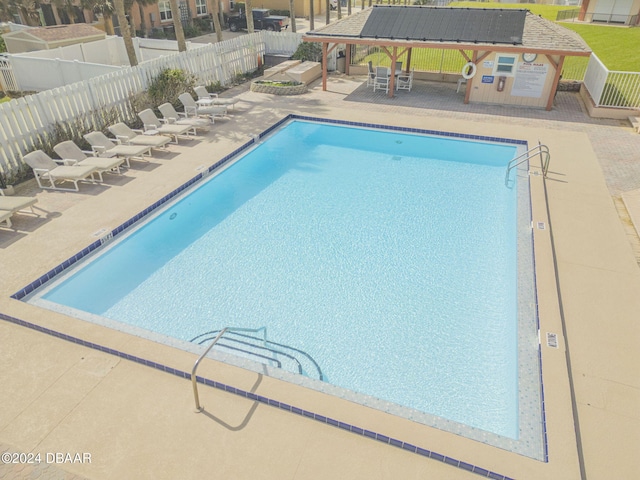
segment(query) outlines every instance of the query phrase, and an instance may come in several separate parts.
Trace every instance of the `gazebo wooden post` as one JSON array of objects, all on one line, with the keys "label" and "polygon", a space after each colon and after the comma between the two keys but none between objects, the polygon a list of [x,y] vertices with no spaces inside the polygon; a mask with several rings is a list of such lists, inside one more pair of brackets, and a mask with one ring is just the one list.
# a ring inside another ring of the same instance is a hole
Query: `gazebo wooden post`
[{"label": "gazebo wooden post", "polygon": [[322,90],[325,91],[327,90],[327,72],[328,64],[327,66],[328,60],[328,42],[323,42],[322,45]]},{"label": "gazebo wooden post", "polygon": [[408,48],[407,57],[406,71],[405,73],[409,74],[410,70],[412,48]]},{"label": "gazebo wooden post", "polygon": [[[464,104],[468,104],[469,102],[472,85],[473,81],[473,77],[467,80],[467,84],[465,92]],[[474,49],[472,59],[471,61],[476,65],[478,53],[476,49],[475,51]]]},{"label": "gazebo wooden post", "polygon": [[395,66],[397,59],[397,47],[394,45],[391,57],[390,79],[388,97],[393,99],[393,93],[395,85]]},{"label": "gazebo wooden post", "polygon": [[346,44],[345,59],[345,74],[349,76],[351,57],[351,46],[350,44]]},{"label": "gazebo wooden post", "polygon": [[555,68],[555,73],[554,78],[549,96],[546,107],[546,111],[551,111],[553,104],[557,90],[564,61],[565,56],[561,55],[558,63],[556,64],[553,60],[550,55],[546,56]]}]

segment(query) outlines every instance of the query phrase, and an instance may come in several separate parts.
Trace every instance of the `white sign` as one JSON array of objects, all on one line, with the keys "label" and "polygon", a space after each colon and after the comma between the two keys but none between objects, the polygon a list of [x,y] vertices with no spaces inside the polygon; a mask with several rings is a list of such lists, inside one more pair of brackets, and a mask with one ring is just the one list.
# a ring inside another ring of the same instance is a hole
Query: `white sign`
[{"label": "white sign", "polygon": [[494,62],[492,61],[484,61],[483,63],[483,67],[486,68],[493,68],[494,64]]},{"label": "white sign", "polygon": [[516,69],[514,81],[511,92],[512,96],[540,98],[542,95],[548,72],[548,64],[519,62]]}]

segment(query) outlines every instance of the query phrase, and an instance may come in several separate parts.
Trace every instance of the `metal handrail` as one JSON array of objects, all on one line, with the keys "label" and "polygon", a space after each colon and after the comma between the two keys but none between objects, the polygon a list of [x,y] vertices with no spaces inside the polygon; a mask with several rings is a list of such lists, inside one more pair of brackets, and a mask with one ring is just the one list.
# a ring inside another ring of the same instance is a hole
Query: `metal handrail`
[{"label": "metal handrail", "polygon": [[262,327],[255,329],[232,327],[227,327],[222,329],[202,355],[196,360],[192,370],[191,377],[194,394],[196,409],[199,413],[203,409],[200,404],[198,392],[196,372],[200,362],[210,351],[225,333],[229,331],[251,332],[256,333],[260,331],[264,331],[264,339],[266,342],[266,327]]},{"label": "metal handrail", "polygon": [[546,177],[550,161],[550,152],[548,147],[544,144],[538,143],[538,145],[515,157],[508,162],[507,168],[505,174],[505,185],[509,187],[509,174],[512,169],[529,160],[536,155],[540,155],[542,166],[543,175]]}]

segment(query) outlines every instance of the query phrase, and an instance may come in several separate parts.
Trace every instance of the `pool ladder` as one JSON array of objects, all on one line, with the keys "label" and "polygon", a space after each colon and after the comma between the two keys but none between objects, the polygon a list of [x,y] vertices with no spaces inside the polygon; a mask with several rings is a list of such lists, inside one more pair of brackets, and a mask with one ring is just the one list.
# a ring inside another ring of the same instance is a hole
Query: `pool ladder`
[{"label": "pool ladder", "polygon": [[[305,352],[299,349],[267,340],[266,326],[255,329],[232,327],[227,327],[220,330],[209,331],[199,335],[189,341],[202,345],[208,341],[213,340],[204,352],[196,361],[192,370],[191,377],[196,407],[198,411],[202,410],[199,400],[196,372],[199,365],[203,358],[216,346],[241,354],[265,364],[274,366],[278,368],[283,368],[283,361],[293,366],[294,373],[310,376],[302,364],[310,368],[319,380],[324,380],[324,376],[317,362]],[[250,335],[262,333],[261,337]],[[225,343],[222,342],[224,336]]]},{"label": "pool ladder", "polygon": [[538,145],[515,157],[508,163],[505,175],[505,186],[509,187],[511,186],[509,175],[512,169],[538,155],[540,156],[543,176],[546,177],[548,170],[550,159],[550,152],[547,146],[539,142]]}]

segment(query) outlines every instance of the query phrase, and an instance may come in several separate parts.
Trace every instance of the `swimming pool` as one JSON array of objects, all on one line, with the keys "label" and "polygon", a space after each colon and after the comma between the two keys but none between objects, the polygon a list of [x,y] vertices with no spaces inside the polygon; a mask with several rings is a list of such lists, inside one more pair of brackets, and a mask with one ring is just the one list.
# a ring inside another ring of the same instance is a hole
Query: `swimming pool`
[{"label": "swimming pool", "polygon": [[37,295],[36,302],[89,317],[122,329],[131,326],[136,333],[154,332],[184,343],[204,332],[230,325],[244,327],[268,326],[269,339],[302,349],[314,358],[331,384],[356,392],[359,400],[459,433],[488,432],[513,445],[522,441],[520,336],[532,334],[519,329],[525,300],[519,297],[522,254],[523,219],[520,210],[528,211],[520,190],[504,187],[505,163],[515,156],[517,145],[493,143],[294,121],[249,152],[246,156],[174,204],[168,206],[124,240],[107,246],[86,265]]}]

